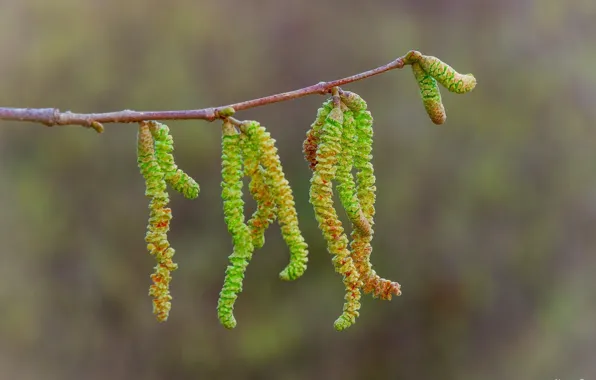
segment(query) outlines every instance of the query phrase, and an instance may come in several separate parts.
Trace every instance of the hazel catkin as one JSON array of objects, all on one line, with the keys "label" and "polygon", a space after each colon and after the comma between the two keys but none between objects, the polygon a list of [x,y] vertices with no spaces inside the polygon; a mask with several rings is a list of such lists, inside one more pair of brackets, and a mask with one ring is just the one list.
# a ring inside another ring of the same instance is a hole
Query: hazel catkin
[{"label": "hazel catkin", "polygon": [[243,125],[244,130],[254,145],[258,147],[261,156],[260,163],[264,169],[266,185],[272,193],[276,208],[277,217],[283,237],[290,251],[290,261],[280,274],[280,278],[287,281],[296,279],[302,276],[306,269],[308,260],[308,247],[299,228],[297,214],[291,188],[285,176],[274,140],[264,127],[255,121],[245,121]]},{"label": "hazel catkin", "polygon": [[242,157],[240,147],[240,136],[231,123],[225,122],[223,126],[222,141],[222,195],[224,211],[224,218],[229,232],[232,236],[234,245],[233,252],[229,257],[229,264],[226,269],[224,282],[218,302],[217,310],[219,319],[223,326],[230,329],[236,327],[236,320],[233,314],[234,305],[238,295],[242,290],[244,274],[253,253],[253,245],[248,226],[244,223],[244,202],[242,198],[242,179],[243,175],[242,166]]},{"label": "hazel catkin", "polygon": [[180,169],[175,163],[173,155],[173,139],[169,132],[169,126],[155,121],[149,121],[149,126],[155,142],[155,155],[158,162],[164,173],[166,182],[176,191],[179,192],[189,199],[193,199],[198,196],[200,189],[198,183],[186,173]]},{"label": "hazel catkin", "polygon": [[441,98],[440,92],[436,81],[430,74],[423,70],[418,62],[414,62],[411,66],[415,78],[419,87],[420,95],[422,99],[425,110],[433,123],[439,125],[444,123],[446,119],[446,113]]},{"label": "hazel catkin", "polygon": [[311,180],[310,197],[310,202],[313,206],[320,229],[327,242],[328,251],[333,255],[333,263],[336,271],[342,275],[346,292],[343,312],[335,322],[334,327],[340,331],[346,329],[354,323],[359,314],[360,302],[360,289],[361,285],[360,276],[354,265],[348,246],[348,240],[342,225],[334,208],[332,182],[336,176],[338,159],[341,152],[341,135],[343,120],[343,114],[338,102],[328,115],[322,127],[317,152],[317,163]]},{"label": "hazel catkin", "polygon": [[177,268],[177,264],[173,263],[172,258],[175,252],[168,242],[167,235],[171,218],[171,209],[166,207],[169,202],[169,197],[166,191],[165,176],[155,156],[154,142],[148,122],[142,122],[139,126],[138,134],[137,155],[138,165],[146,183],[146,196],[150,197],[150,216],[145,239],[147,243],[147,248],[150,254],[155,257],[157,264],[154,272],[151,276],[153,283],[150,287],[149,295],[153,296],[153,311],[159,321],[163,322],[167,320],[171,306],[171,296],[169,290],[169,284],[171,280],[171,272]]}]

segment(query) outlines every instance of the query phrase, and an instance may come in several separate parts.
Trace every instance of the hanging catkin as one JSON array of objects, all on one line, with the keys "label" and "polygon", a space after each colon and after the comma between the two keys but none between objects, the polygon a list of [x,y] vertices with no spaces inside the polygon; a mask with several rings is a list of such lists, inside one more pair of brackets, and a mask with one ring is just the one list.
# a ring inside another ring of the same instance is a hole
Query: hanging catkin
[{"label": "hanging catkin", "polygon": [[271,190],[270,177],[264,168],[260,165],[261,154],[259,145],[248,137],[246,133],[242,133],[240,139],[242,152],[244,159],[244,174],[250,178],[249,190],[257,205],[257,209],[247,223],[249,227],[252,239],[253,245],[255,249],[261,248],[265,242],[264,232],[275,219],[277,214],[277,206]]},{"label": "hanging catkin", "polygon": [[233,252],[229,257],[229,264],[226,270],[223,288],[220,293],[217,310],[220,322],[227,328],[233,328],[237,325],[233,313],[235,301],[242,290],[244,274],[253,253],[253,245],[249,229],[245,222],[244,215],[244,202],[242,198],[243,175],[242,166],[242,158],[240,146],[240,136],[233,125],[226,121],[222,128],[222,195],[224,211],[224,217],[229,232],[232,236],[234,245]]},{"label": "hanging catkin", "polygon": [[159,321],[162,322],[167,320],[171,306],[171,296],[169,292],[169,284],[171,280],[171,271],[177,269],[177,264],[173,263],[172,258],[175,252],[170,246],[167,237],[171,215],[171,209],[166,207],[169,202],[169,197],[166,191],[166,184],[163,172],[155,156],[154,141],[148,123],[142,122],[139,126],[138,134],[137,153],[138,165],[146,183],[146,196],[150,197],[150,214],[148,228],[145,239],[149,253],[156,258],[155,272],[151,276],[153,283],[150,287],[149,293],[153,298],[153,311]]},{"label": "hanging catkin", "polygon": [[345,91],[341,93],[341,99],[350,108],[354,115],[355,133],[355,141],[353,148],[354,167],[357,171],[356,191],[358,202],[370,228],[366,230],[362,228],[354,228],[351,235],[352,239],[351,246],[353,260],[360,274],[363,285],[362,289],[365,294],[372,293],[374,297],[390,300],[393,295],[401,295],[400,284],[386,279],[380,278],[372,268],[370,257],[372,250],[371,242],[374,232],[374,223],[376,191],[374,169],[372,162],[373,121],[371,113],[367,110],[367,104],[361,97],[354,93]]},{"label": "hanging catkin", "polygon": [[313,170],[316,166],[317,161],[316,156],[321,130],[329,113],[333,107],[333,103],[331,99],[329,99],[318,109],[316,119],[312,124],[306,135],[306,138],[303,144],[303,152],[306,160],[309,164],[310,169]]},{"label": "hanging catkin", "polygon": [[348,240],[337,214],[333,205],[333,197],[332,182],[336,176],[338,160],[341,150],[341,135],[343,120],[343,115],[339,103],[339,99],[335,99],[334,107],[328,115],[322,127],[316,156],[317,162],[311,181],[310,196],[310,201],[313,206],[318,224],[327,242],[328,250],[333,256],[333,262],[336,271],[343,275],[343,280],[346,290],[345,301],[342,315],[335,321],[334,326],[337,330],[343,330],[354,323],[359,314],[360,302],[360,289],[361,285],[360,276],[354,265],[348,246]]},{"label": "hanging catkin", "polygon": [[174,161],[173,153],[174,149],[173,144],[173,138],[169,133],[169,129],[167,125],[153,121],[148,123],[155,142],[155,156],[161,168],[164,173],[166,182],[176,191],[182,194],[189,199],[193,199],[197,197],[199,193],[199,185],[193,178],[177,167]]},{"label": "hanging catkin", "polygon": [[260,163],[266,172],[265,182],[272,194],[274,201],[277,206],[277,217],[283,237],[290,251],[290,262],[280,274],[280,278],[284,280],[294,280],[300,277],[306,269],[308,258],[308,248],[299,228],[297,214],[291,188],[285,176],[274,140],[264,127],[255,121],[247,121],[242,124],[245,132],[253,144],[258,147],[260,154]]},{"label": "hanging catkin", "polygon": [[446,119],[446,113],[442,101],[439,89],[436,81],[434,78],[421,68],[419,62],[414,62],[411,66],[415,78],[419,87],[420,95],[422,99],[425,110],[433,123],[439,125],[444,123]]}]

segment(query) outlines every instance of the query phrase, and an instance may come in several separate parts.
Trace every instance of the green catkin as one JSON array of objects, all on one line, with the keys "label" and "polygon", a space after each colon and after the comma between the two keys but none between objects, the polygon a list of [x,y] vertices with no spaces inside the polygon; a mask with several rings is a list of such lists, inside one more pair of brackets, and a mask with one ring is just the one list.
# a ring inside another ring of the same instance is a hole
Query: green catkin
[{"label": "green catkin", "polygon": [[159,321],[163,322],[167,320],[171,306],[171,296],[169,292],[169,284],[171,280],[171,271],[177,269],[177,264],[173,263],[172,258],[175,252],[170,246],[166,236],[169,229],[169,223],[172,217],[170,209],[166,207],[169,201],[169,197],[166,191],[166,184],[163,172],[155,157],[154,141],[149,126],[145,121],[139,124],[137,152],[137,158],[139,169],[146,182],[146,196],[151,198],[150,205],[150,215],[147,234],[145,238],[149,253],[156,258],[157,264],[154,272],[151,276],[153,283],[150,287],[149,293],[153,298],[153,312]]},{"label": "green catkin", "polygon": [[267,183],[268,175],[264,168],[260,164],[261,153],[258,145],[251,141],[247,135],[243,133],[240,138],[242,153],[244,157],[244,174],[252,179],[249,185],[249,190],[257,204],[257,208],[250,219],[247,223],[250,230],[253,245],[255,249],[261,248],[264,244],[265,240],[264,235],[265,231],[276,218],[277,212],[277,206],[272,194],[270,185]]},{"label": "green catkin", "polygon": [[223,126],[222,147],[222,195],[224,211],[224,217],[229,233],[233,236],[234,251],[229,257],[230,263],[226,270],[224,284],[219,297],[217,309],[219,319],[223,326],[231,329],[237,325],[233,313],[234,304],[241,290],[245,271],[252,256],[253,250],[252,240],[248,226],[244,223],[244,202],[242,198],[243,175],[242,166],[242,157],[240,147],[240,136],[231,123],[225,122]]},{"label": "green catkin", "polygon": [[307,133],[306,138],[303,144],[303,152],[306,160],[309,164],[310,169],[313,170],[316,166],[317,161],[316,157],[316,153],[321,130],[329,113],[333,107],[333,103],[331,99],[329,99],[317,110],[317,116]]},{"label": "green catkin", "polygon": [[299,228],[297,214],[291,188],[285,176],[274,140],[264,127],[255,121],[248,121],[243,123],[243,128],[253,144],[258,147],[261,156],[260,162],[266,174],[265,184],[270,190],[277,208],[277,217],[283,237],[290,251],[290,262],[280,274],[280,278],[287,281],[296,279],[302,276],[306,269],[308,260],[308,248]]},{"label": "green catkin", "polygon": [[362,211],[361,206],[356,194],[356,185],[352,174],[353,162],[353,157],[355,145],[356,131],[355,121],[352,110],[345,110],[343,116],[343,125],[341,142],[342,152],[339,157],[337,166],[336,177],[338,184],[337,188],[340,200],[348,217],[355,228],[368,235],[371,234],[371,227]]},{"label": "green catkin", "polygon": [[370,234],[360,229],[353,229],[352,234],[352,241],[351,246],[352,254],[356,267],[361,274],[363,285],[362,289],[365,294],[373,293],[373,297],[389,300],[395,295],[399,296],[401,292],[399,283],[379,277],[373,269],[370,260],[372,249],[371,243],[374,232],[374,223],[376,191],[374,171],[372,163],[372,145],[373,131],[372,127],[373,121],[371,113],[363,106],[355,113],[356,135],[356,141],[354,149],[354,166],[357,171],[357,196],[364,214],[370,226]]},{"label": "green catkin", "polygon": [[198,184],[193,178],[177,167],[174,161],[173,152],[173,138],[169,133],[169,129],[167,125],[154,121],[150,121],[149,126],[155,142],[155,156],[165,175],[165,180],[174,190],[179,192],[189,199],[193,199],[198,196],[200,189]]},{"label": "green catkin", "polygon": [[340,99],[351,111],[356,112],[365,111],[367,108],[367,103],[357,94],[353,92],[341,90],[340,93]]},{"label": "green catkin", "polygon": [[439,125],[444,123],[446,119],[446,113],[441,98],[440,92],[436,81],[432,76],[422,69],[418,62],[414,62],[411,66],[416,80],[418,84],[422,100],[427,113],[433,123]]},{"label": "green catkin", "polygon": [[329,253],[333,255],[333,263],[336,271],[343,275],[343,281],[346,288],[345,301],[342,314],[334,323],[335,329],[340,331],[346,329],[354,323],[359,314],[360,302],[360,288],[362,284],[348,248],[348,239],[344,232],[342,225],[334,208],[332,182],[336,176],[338,158],[341,154],[341,139],[343,119],[343,115],[338,103],[328,115],[321,131],[317,152],[317,163],[311,180],[310,197],[310,202],[313,206],[318,224],[327,242]]},{"label": "green catkin", "polygon": [[471,74],[461,74],[455,71],[452,67],[433,56],[429,56],[421,55],[418,61],[420,67],[451,92],[462,94],[472,91],[476,85],[476,78]]}]

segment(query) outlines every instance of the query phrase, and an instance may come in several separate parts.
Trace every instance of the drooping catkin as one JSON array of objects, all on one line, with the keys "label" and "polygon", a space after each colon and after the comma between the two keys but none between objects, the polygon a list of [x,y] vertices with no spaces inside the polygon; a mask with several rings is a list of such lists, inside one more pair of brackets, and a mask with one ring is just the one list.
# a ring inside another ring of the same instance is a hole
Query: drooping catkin
[{"label": "drooping catkin", "polygon": [[439,125],[444,123],[446,119],[446,113],[442,101],[439,89],[436,81],[432,76],[422,69],[418,62],[414,62],[411,66],[415,78],[419,88],[420,95],[422,99],[425,110],[433,123]]},{"label": "drooping catkin", "polygon": [[277,207],[272,192],[272,187],[270,183],[269,175],[260,163],[261,157],[260,146],[243,132],[240,138],[242,152],[244,159],[244,174],[250,178],[249,190],[257,205],[257,209],[247,223],[249,227],[254,248],[257,249],[263,246],[265,241],[264,232],[276,218],[277,214]]},{"label": "drooping catkin", "polygon": [[342,151],[338,159],[336,177],[338,184],[337,189],[341,203],[350,221],[355,228],[366,234],[371,234],[371,227],[362,210],[356,192],[356,185],[352,173],[356,135],[356,128],[354,116],[352,111],[348,109],[343,114],[343,124],[341,141]]},{"label": "drooping catkin", "polygon": [[309,164],[310,169],[313,170],[316,166],[317,161],[316,156],[321,129],[329,113],[333,107],[333,103],[331,99],[329,99],[318,109],[316,119],[312,124],[310,129],[307,131],[306,138],[303,144],[303,152],[306,160]]},{"label": "drooping catkin", "polygon": [[285,176],[274,140],[264,127],[255,121],[247,121],[242,124],[245,132],[253,144],[258,147],[261,156],[260,162],[266,174],[265,183],[272,195],[277,208],[277,217],[283,237],[290,251],[290,262],[280,274],[280,278],[284,280],[294,280],[302,276],[307,267],[308,257],[308,248],[299,228],[297,214],[291,188]]},{"label": "drooping catkin", "polygon": [[242,164],[242,156],[240,146],[240,136],[232,124],[225,121],[222,130],[222,195],[225,221],[229,232],[232,236],[234,247],[233,252],[229,257],[229,264],[226,270],[224,282],[218,302],[218,318],[224,327],[233,328],[237,325],[233,314],[234,304],[242,288],[244,274],[253,253],[253,245],[249,229],[245,222],[244,215],[244,202],[242,198],[243,175]]},{"label": "drooping catkin", "polygon": [[358,228],[352,231],[352,241],[351,246],[352,254],[356,267],[360,272],[363,285],[362,289],[365,294],[372,293],[374,297],[390,300],[393,295],[399,296],[401,292],[399,283],[382,278],[373,270],[370,258],[372,251],[371,241],[374,233],[374,223],[376,191],[374,169],[372,162],[373,120],[371,113],[364,108],[360,108],[355,113],[356,135],[356,141],[354,149],[354,166],[357,171],[357,196],[364,214],[371,228],[368,234]]},{"label": "drooping catkin", "polygon": [[174,160],[173,153],[173,139],[169,132],[169,126],[155,121],[149,121],[149,126],[155,142],[155,156],[161,168],[165,175],[165,180],[174,190],[179,192],[189,199],[193,199],[198,196],[200,189],[198,184],[193,178],[177,167]]},{"label": "drooping catkin", "polygon": [[153,298],[153,312],[159,321],[163,322],[167,320],[171,306],[171,296],[169,290],[169,284],[171,280],[171,272],[177,268],[177,264],[173,263],[172,258],[175,252],[170,246],[166,236],[169,229],[169,223],[172,217],[170,208],[166,207],[169,202],[169,197],[166,191],[166,184],[163,172],[155,156],[154,141],[148,123],[141,121],[138,132],[137,158],[140,171],[146,182],[146,196],[151,197],[148,229],[145,239],[147,243],[147,248],[150,254],[155,257],[157,264],[154,272],[151,276],[153,283],[150,287],[149,293]]},{"label": "drooping catkin", "polygon": [[359,314],[360,302],[360,289],[361,285],[360,276],[354,265],[348,246],[348,240],[334,207],[332,182],[336,177],[338,159],[342,152],[341,141],[343,118],[342,110],[339,106],[339,102],[335,102],[335,106],[328,115],[322,127],[317,152],[317,163],[311,180],[310,197],[310,202],[313,206],[319,226],[327,243],[329,253],[333,255],[333,263],[336,271],[343,275],[343,281],[346,288],[345,301],[342,314],[334,323],[335,330],[344,330],[354,323]]}]

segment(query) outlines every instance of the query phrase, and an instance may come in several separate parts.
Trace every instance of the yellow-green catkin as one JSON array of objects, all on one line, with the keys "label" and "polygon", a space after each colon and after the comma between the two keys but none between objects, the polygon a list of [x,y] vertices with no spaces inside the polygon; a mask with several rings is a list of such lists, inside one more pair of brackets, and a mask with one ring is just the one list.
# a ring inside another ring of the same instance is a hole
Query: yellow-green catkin
[{"label": "yellow-green catkin", "polygon": [[269,183],[268,174],[260,163],[261,156],[260,147],[244,133],[240,137],[242,153],[244,158],[244,174],[252,179],[249,185],[249,190],[257,205],[257,209],[247,223],[249,227],[254,248],[257,249],[263,247],[265,240],[265,231],[276,218],[277,214],[277,207],[272,192],[272,188]]},{"label": "yellow-green catkin", "polygon": [[433,123],[439,125],[444,123],[446,119],[446,113],[441,98],[440,92],[436,81],[432,76],[422,69],[418,62],[415,62],[411,65],[413,73],[419,87],[421,97],[426,111],[428,115]]},{"label": "yellow-green catkin", "polygon": [[333,107],[333,103],[331,99],[329,99],[318,109],[316,119],[312,124],[310,129],[307,131],[306,138],[303,144],[303,152],[306,160],[309,164],[310,169],[313,170],[316,166],[317,161],[316,156],[321,129],[329,113]]},{"label": "yellow-green catkin", "polygon": [[337,190],[342,204],[350,221],[355,228],[361,231],[365,234],[371,234],[371,228],[362,211],[361,206],[356,194],[356,185],[352,174],[353,162],[353,157],[356,140],[356,126],[352,110],[346,109],[343,114],[343,123],[341,143],[342,149],[342,153],[339,155],[336,174],[336,178],[338,182]]},{"label": "yellow-green catkin", "polygon": [[274,140],[264,127],[255,121],[248,121],[243,123],[243,128],[253,144],[257,146],[261,156],[260,163],[266,172],[265,183],[270,190],[277,208],[277,217],[283,237],[290,251],[290,261],[280,274],[280,278],[287,281],[296,279],[302,276],[306,269],[308,260],[308,247],[299,228],[297,214],[291,188],[285,176]]},{"label": "yellow-green catkin", "polygon": [[238,295],[242,290],[244,275],[254,249],[249,229],[245,222],[244,215],[244,204],[242,190],[243,182],[242,157],[240,143],[240,136],[231,123],[225,122],[223,126],[222,147],[222,195],[224,211],[224,217],[229,232],[232,236],[234,247],[233,252],[229,257],[229,264],[226,270],[224,284],[219,297],[217,309],[219,319],[223,326],[230,329],[236,327],[236,320],[233,314],[234,305]]},{"label": "yellow-green catkin", "polygon": [[387,279],[380,278],[373,269],[370,260],[372,249],[371,243],[374,232],[374,223],[376,192],[374,169],[372,162],[373,120],[371,113],[367,109],[366,102],[356,94],[345,92],[341,99],[350,107],[354,114],[356,137],[353,149],[354,167],[357,171],[356,193],[363,213],[368,222],[370,229],[355,228],[352,232],[352,241],[351,246],[353,259],[356,267],[360,274],[363,285],[362,289],[365,294],[373,293],[374,297],[390,300],[392,296],[401,294],[400,285]]},{"label": "yellow-green catkin", "polygon": [[169,126],[155,121],[150,121],[149,126],[155,142],[155,156],[165,175],[165,180],[174,190],[179,192],[189,199],[193,199],[198,196],[200,189],[198,184],[193,178],[177,167],[174,160],[173,153],[173,139],[169,132]]},{"label": "yellow-green catkin", "polygon": [[343,275],[343,280],[346,290],[345,301],[342,314],[334,323],[335,329],[340,331],[346,329],[354,323],[359,314],[360,304],[360,289],[361,285],[360,276],[353,262],[348,246],[348,240],[333,204],[333,189],[332,182],[336,177],[338,159],[342,152],[341,145],[343,114],[338,102],[335,102],[335,106],[328,115],[321,130],[317,153],[317,163],[311,180],[310,197],[310,202],[313,206],[318,224],[327,242],[328,250],[333,256],[333,263],[336,271]]},{"label": "yellow-green catkin", "polygon": [[461,74],[455,71],[452,67],[433,56],[429,56],[421,55],[418,61],[420,67],[451,92],[462,94],[473,90],[476,85],[476,78],[471,74]]},{"label": "yellow-green catkin", "polygon": [[148,293],[153,297],[153,311],[159,321],[162,322],[167,320],[171,306],[171,296],[169,290],[169,284],[171,280],[171,272],[177,268],[177,264],[173,263],[172,258],[175,252],[170,246],[166,236],[169,229],[169,223],[172,217],[170,208],[166,207],[169,202],[169,197],[166,191],[166,184],[163,172],[155,157],[154,141],[148,123],[143,122],[139,124],[138,139],[138,165],[146,183],[146,196],[150,197],[150,215],[147,234],[145,238],[149,253],[154,256],[157,262],[154,273],[150,276],[153,282]]}]

